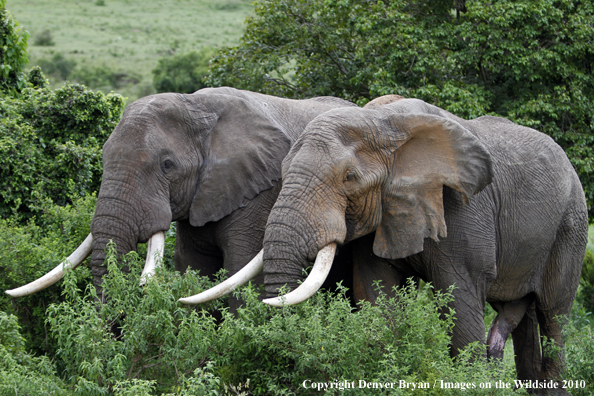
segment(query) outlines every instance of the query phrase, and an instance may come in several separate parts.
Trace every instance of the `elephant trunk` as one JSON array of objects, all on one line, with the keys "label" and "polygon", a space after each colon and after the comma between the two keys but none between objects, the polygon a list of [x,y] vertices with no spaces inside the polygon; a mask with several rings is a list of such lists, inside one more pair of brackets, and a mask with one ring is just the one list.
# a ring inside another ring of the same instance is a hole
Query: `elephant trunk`
[{"label": "elephant trunk", "polygon": [[276,216],[270,217],[266,230],[264,242],[264,280],[266,296],[268,298],[277,296],[281,287],[286,285],[291,291],[298,287],[298,281],[303,279],[303,269],[307,267],[309,262],[308,257],[309,256],[305,250],[305,241],[299,241],[302,237],[295,237],[301,233],[291,229],[286,225],[275,221]]},{"label": "elephant trunk", "polygon": [[141,201],[146,201],[130,190],[122,187],[122,182],[104,178],[98,198],[95,212],[91,226],[91,232],[93,236],[93,246],[91,258],[91,268],[93,276],[93,282],[97,290],[97,294],[101,299],[103,278],[107,274],[106,249],[110,241],[115,244],[116,257],[120,260],[124,255],[137,249],[137,243],[148,241],[154,234],[167,229],[171,221],[171,211],[158,210],[152,207],[148,211]]},{"label": "elephant trunk", "polygon": [[306,280],[297,288],[285,295],[273,298],[264,299],[263,302],[276,307],[281,307],[285,305],[294,305],[305,301],[318,291],[325,281],[329,274],[333,263],[336,250],[336,243],[331,243],[318,252],[314,265]]},{"label": "elephant trunk", "polygon": [[122,256],[132,251],[136,251],[137,245],[137,237],[133,229],[120,219],[118,219],[105,215],[96,214],[100,207],[98,202],[97,210],[92,223],[91,229],[93,237],[93,244],[91,256],[91,268],[93,276],[93,283],[96,288],[97,294],[100,300],[102,299],[102,288],[103,278],[107,273],[106,251],[107,245],[111,242],[115,243],[116,257],[120,260]]},{"label": "elephant trunk", "polygon": [[312,183],[292,183],[288,181],[280,194],[274,207],[269,216],[264,239],[264,282],[267,297],[274,297],[278,295],[278,289],[286,284],[292,291],[298,286],[298,282],[304,278],[303,269],[308,267],[315,260],[318,253],[321,249],[333,243],[342,244],[346,235],[346,226],[344,218],[344,210],[328,205],[333,201],[329,196],[332,192],[322,186],[304,192],[297,188],[290,188],[290,186],[312,185]]}]

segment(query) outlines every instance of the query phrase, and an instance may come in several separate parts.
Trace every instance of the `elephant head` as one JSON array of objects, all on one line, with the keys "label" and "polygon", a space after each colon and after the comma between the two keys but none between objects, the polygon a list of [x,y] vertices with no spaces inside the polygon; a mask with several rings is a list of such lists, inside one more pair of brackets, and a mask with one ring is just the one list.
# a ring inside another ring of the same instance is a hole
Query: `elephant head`
[{"label": "elephant head", "polygon": [[[118,255],[135,250],[138,243],[150,242],[145,273],[149,275],[154,268],[153,251],[163,251],[163,232],[168,230],[172,221],[188,221],[194,228],[222,219],[263,191],[271,188],[281,176],[281,163],[291,144],[311,119],[321,112],[348,103],[337,99],[296,101],[227,88],[209,88],[190,94],[165,93],[142,98],[128,106],[121,120],[103,147],[103,175],[90,235],[69,261],[76,266],[92,253],[91,264],[95,284],[100,294],[102,279],[106,272],[104,264],[106,246],[110,240],[116,243]],[[62,275],[62,263],[53,271],[33,283],[7,292],[14,296],[31,294],[59,280]]]},{"label": "elephant head", "polygon": [[[492,181],[491,157],[485,148],[472,133],[453,120],[444,118],[439,109],[420,101],[397,98],[395,103],[363,109],[340,109],[329,111],[312,121],[290,151],[283,163],[283,187],[268,220],[264,242],[264,276],[267,294],[272,297],[278,293],[278,288],[286,284],[294,290],[305,266],[327,248],[331,258],[334,247],[374,232],[373,253],[381,258],[394,259],[407,257],[423,250],[425,237],[437,240],[447,235],[443,202],[444,185],[458,192],[466,201]],[[320,279],[329,268],[329,264],[316,262],[310,275],[298,290],[280,298],[264,300],[272,305],[295,304],[312,295]]]},{"label": "elephant head", "polygon": [[244,201],[271,187],[273,181],[279,178],[279,165],[289,146],[289,138],[248,101],[233,96],[196,94],[191,95],[163,94],[139,100],[129,107],[122,120],[104,146],[104,173],[95,213],[91,228],[94,239],[91,264],[97,285],[106,271],[103,265],[105,246],[111,239],[115,242],[119,253],[124,253],[135,249],[138,242],[146,242],[153,235],[168,229],[172,221],[188,219],[192,226],[201,226],[210,221],[217,221],[241,206]]}]

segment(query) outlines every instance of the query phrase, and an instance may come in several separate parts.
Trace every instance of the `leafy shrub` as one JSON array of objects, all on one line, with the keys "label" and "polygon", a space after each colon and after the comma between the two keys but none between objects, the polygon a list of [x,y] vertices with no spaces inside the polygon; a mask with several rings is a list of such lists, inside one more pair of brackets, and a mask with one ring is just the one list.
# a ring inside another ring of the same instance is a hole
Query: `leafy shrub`
[{"label": "leafy shrub", "polygon": [[37,88],[46,88],[49,84],[49,82],[43,73],[40,67],[39,66],[35,66],[29,71],[28,82],[30,83],[32,87]]},{"label": "leafy shrub", "polygon": [[101,150],[103,144],[121,117],[124,101],[120,95],[89,91],[84,86],[68,84],[53,91],[48,88],[25,88],[19,97],[0,97],[0,216],[6,217],[16,213],[21,220],[31,217],[40,201],[47,198],[60,205],[70,202],[69,195],[82,196],[98,190],[102,171]]},{"label": "leafy shrub", "polygon": [[577,299],[587,310],[594,313],[594,254],[591,250],[587,250],[586,253],[583,264],[581,277],[580,280],[580,286]]},{"label": "leafy shrub", "polygon": [[[46,200],[42,204],[38,218],[29,220],[26,224],[20,224],[13,219],[0,219],[0,311],[15,314],[23,325],[27,348],[52,353],[54,350],[48,336],[45,324],[45,312],[50,304],[61,300],[62,285],[59,283],[33,295],[14,299],[8,296],[4,291],[25,285],[51,270],[69,255],[88,235],[96,201],[94,196],[73,199],[73,205],[57,206]],[[91,278],[90,271],[84,267],[76,271],[77,282],[89,282]]]},{"label": "leafy shrub", "polygon": [[[108,302],[97,308],[95,289],[91,284],[82,292],[78,288],[75,276],[67,274],[64,281],[66,301],[49,307],[47,320],[52,335],[59,347],[57,355],[58,363],[74,386],[77,394],[86,395],[103,394],[118,384],[121,390],[131,386],[142,386],[150,389],[149,383],[135,384],[132,380],[156,380],[160,388],[169,387],[183,380],[205,362],[205,356],[215,353],[216,345],[209,343],[215,338],[216,328],[214,318],[203,311],[180,306],[176,299],[190,293],[195,293],[211,285],[206,278],[200,278],[190,271],[184,278],[179,273],[165,270],[158,271],[156,278],[143,288],[139,287],[139,275],[144,263],[135,252],[130,254],[123,261],[131,269],[131,274],[120,272],[112,244],[107,260],[109,275],[104,278],[104,289],[110,297]],[[115,325],[122,334],[116,338],[112,332]],[[187,315],[195,310],[195,315]]]},{"label": "leafy shrub", "polygon": [[0,394],[6,396],[31,395],[29,396],[67,395],[65,384],[56,374],[55,366],[46,356],[34,357],[25,351],[23,339],[19,331],[19,327],[16,316],[0,311],[0,355]]},{"label": "leafy shrub", "polygon": [[76,69],[72,75],[72,79],[77,82],[95,89],[104,88],[118,89],[129,84],[137,84],[141,78],[128,72],[117,70],[105,64],[100,65],[81,65]]},{"label": "leafy shrub", "polygon": [[[72,197],[73,205],[59,206],[47,199],[43,202],[36,217],[23,224],[19,224],[14,218],[0,219],[0,310],[17,316],[24,327],[23,333],[27,348],[36,352],[43,352],[52,357],[55,352],[55,347],[48,335],[48,329],[45,323],[45,312],[50,304],[63,301],[62,293],[64,288],[64,283],[60,282],[34,295],[11,299],[4,291],[22,286],[42,276],[61,262],[83,241],[90,231],[90,224],[95,209],[96,199],[94,194],[83,197]],[[166,234],[164,264],[169,268],[173,268],[173,255],[175,244],[175,230],[173,226]],[[90,271],[83,263],[73,274],[79,287],[83,287],[91,282],[92,278]],[[144,258],[146,254],[146,244],[139,244],[137,253]]]},{"label": "leafy shrub", "polygon": [[[368,383],[405,380],[409,383],[429,383],[429,389],[391,389],[389,394],[455,395],[460,389],[442,388],[439,381],[477,386],[499,380],[513,385],[515,373],[511,356],[500,362],[488,363],[478,356],[485,354],[484,346],[471,345],[454,360],[449,357],[449,334],[453,325],[453,313],[447,307],[451,293],[432,293],[428,285],[418,290],[410,286],[398,292],[396,298],[381,296],[376,306],[363,302],[356,312],[342,293],[321,292],[298,306],[275,309],[259,302],[253,286],[243,288],[236,294],[246,302],[236,316],[230,314],[222,301],[215,301],[206,306],[189,307],[178,304],[177,298],[205,290],[214,283],[192,271],[182,276],[166,266],[159,268],[155,278],[144,287],[138,287],[143,261],[137,253],[130,253],[124,260],[131,272],[122,272],[116,259],[114,246],[110,246],[107,261],[109,273],[103,286],[111,299],[98,307],[88,269],[69,271],[56,289],[64,292],[47,310],[47,337],[52,346],[48,352],[63,379],[51,377],[57,371],[49,366],[47,383],[54,383],[76,395],[200,395],[213,394],[294,395],[311,394],[315,390],[303,387],[320,382],[334,385],[327,394],[376,395],[377,389],[359,389],[359,379]],[[587,322],[589,314],[576,305],[577,315],[566,328],[568,373],[563,378],[591,381],[594,345]],[[488,395],[522,395],[526,392],[492,387]],[[208,311],[220,309],[224,319],[218,322]],[[68,214],[59,209],[51,218],[70,218]],[[62,224],[66,236],[76,225]],[[23,390],[25,378],[12,375]],[[24,248],[18,261],[29,259]],[[357,386],[340,390],[346,381]],[[589,388],[577,390],[576,395],[588,394]],[[4,359],[14,359],[14,347]],[[468,394],[478,394],[479,390],[470,388]],[[27,366],[22,372],[35,372]]]},{"label": "leafy shrub", "polygon": [[0,90],[14,93],[18,92],[26,86],[26,79],[23,70],[24,66],[28,63],[27,52],[27,41],[29,36],[28,32],[20,30],[18,23],[11,18],[8,12],[5,8],[6,0],[0,0]]},{"label": "leafy shrub", "polygon": [[[205,309],[222,308],[219,300],[206,307],[181,306],[176,299],[207,288],[212,283],[190,270],[185,276],[165,268],[159,269],[155,278],[143,288],[137,286],[143,263],[134,252],[124,259],[131,273],[121,273],[115,259],[115,251],[112,246],[107,258],[109,273],[103,285],[111,299],[99,307],[95,303],[95,289],[90,286],[81,291],[72,273],[67,273],[64,282],[65,301],[48,308],[48,324],[51,336],[58,344],[57,363],[77,395],[105,394],[117,390],[118,394],[131,394],[134,386],[140,393],[178,395],[242,393],[257,395],[310,394],[312,390],[303,387],[304,381],[338,383],[348,381],[386,382],[395,379],[434,384],[436,380],[447,378],[451,382],[493,382],[493,372],[502,380],[512,383],[515,373],[510,363],[488,363],[480,359],[471,363],[485,348],[472,345],[455,360],[449,358],[448,346],[453,314],[444,307],[452,298],[450,294],[432,293],[427,288],[419,290],[410,287],[398,293],[398,298],[381,297],[377,305],[365,303],[355,312],[344,294],[319,293],[299,306],[276,309],[259,302],[254,287],[245,287],[237,294],[247,302],[235,317],[222,307],[223,320],[219,324]],[[438,388],[423,390],[418,394],[456,395],[460,390]],[[341,394],[377,394],[376,390],[344,389]],[[493,388],[491,394],[520,394],[510,390]],[[412,394],[410,389],[395,389],[391,394]],[[444,319],[439,315],[445,309]]]},{"label": "leafy shrub", "polygon": [[55,44],[51,31],[49,29],[45,29],[35,37],[34,45],[41,46],[54,46]]},{"label": "leafy shrub", "polygon": [[576,302],[574,306],[568,322],[563,329],[566,347],[566,354],[567,370],[565,376],[566,380],[581,381],[585,381],[587,388],[577,387],[569,391],[574,396],[588,396],[592,394],[594,385],[594,325],[592,312],[589,312]]},{"label": "leafy shrub", "polygon": [[153,84],[157,92],[167,92],[192,93],[206,86],[201,79],[207,74],[209,61],[214,52],[211,47],[206,47],[198,51],[192,51],[185,54],[178,54],[159,59],[158,65],[153,71]]},{"label": "leafy shrub", "polygon": [[53,55],[50,59],[42,58],[36,61],[37,63],[46,74],[60,80],[67,80],[76,66],[76,61],[71,58],[66,58],[63,54],[58,52]]}]

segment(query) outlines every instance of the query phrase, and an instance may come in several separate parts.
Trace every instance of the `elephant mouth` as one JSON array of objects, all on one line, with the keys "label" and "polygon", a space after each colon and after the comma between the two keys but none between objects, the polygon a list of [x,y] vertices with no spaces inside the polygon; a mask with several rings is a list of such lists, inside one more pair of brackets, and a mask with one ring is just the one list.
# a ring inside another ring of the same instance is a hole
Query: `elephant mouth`
[{"label": "elephant mouth", "polygon": [[[331,269],[337,246],[336,243],[330,243],[320,250],[317,255],[314,265],[310,273],[303,283],[296,289],[285,295],[263,300],[263,302],[272,306],[279,307],[286,305],[294,305],[305,301],[318,291],[326,279]],[[252,260],[238,272],[223,282],[214,287],[196,295],[179,299],[180,302],[191,305],[203,303],[210,301],[230,293],[238,287],[246,283],[260,273],[263,269],[264,263],[262,249]]]},{"label": "elephant mouth", "polygon": [[[66,270],[73,269],[79,266],[92,252],[93,237],[91,232],[77,249],[65,260],[59,264],[52,270],[36,280],[18,288],[10,290],[6,290],[6,293],[13,297],[21,297],[36,293],[52,285],[62,279]],[[157,266],[162,262],[165,240],[164,233],[161,231],[152,235],[148,242],[147,253],[145,265],[141,275],[140,285],[144,286],[148,280],[154,275]]]}]

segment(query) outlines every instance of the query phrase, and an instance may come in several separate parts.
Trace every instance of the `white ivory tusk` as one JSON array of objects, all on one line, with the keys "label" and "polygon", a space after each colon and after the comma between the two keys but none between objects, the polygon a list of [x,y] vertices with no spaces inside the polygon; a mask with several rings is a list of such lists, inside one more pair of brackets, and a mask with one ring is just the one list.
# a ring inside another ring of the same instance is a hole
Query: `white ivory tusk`
[{"label": "white ivory tusk", "polygon": [[320,250],[317,255],[314,265],[310,273],[304,282],[296,289],[285,295],[263,300],[263,302],[272,306],[279,307],[286,305],[294,305],[305,301],[318,291],[326,279],[331,269],[336,249],[336,243],[330,243]]},{"label": "white ivory tusk", "polygon": [[48,273],[34,281],[28,284],[12,290],[7,290],[6,293],[13,297],[23,297],[40,291],[52,285],[64,277],[64,270],[76,268],[79,265],[88,257],[92,250],[92,246],[93,238],[91,232],[77,249],[65,260]]},{"label": "white ivory tusk", "polygon": [[239,271],[237,273],[218,285],[196,295],[179,299],[179,302],[186,304],[193,305],[207,302],[228,294],[240,286],[252,279],[262,271],[263,267],[263,250],[261,250],[254,258]]},{"label": "white ivory tusk", "polygon": [[144,286],[148,280],[155,274],[156,267],[162,263],[163,258],[165,241],[165,237],[164,232],[160,231],[152,236],[149,240],[147,246],[147,252],[145,264],[144,268],[141,275],[140,286]]}]

